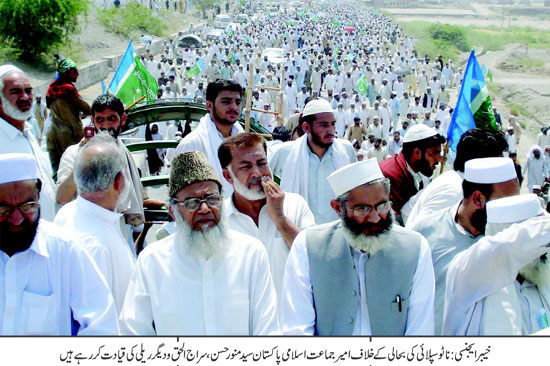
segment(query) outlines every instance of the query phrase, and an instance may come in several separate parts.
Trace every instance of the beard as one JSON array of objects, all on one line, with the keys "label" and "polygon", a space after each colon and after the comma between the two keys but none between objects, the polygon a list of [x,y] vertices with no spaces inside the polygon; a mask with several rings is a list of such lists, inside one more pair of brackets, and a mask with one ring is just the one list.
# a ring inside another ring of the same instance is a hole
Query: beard
[{"label": "beard", "polygon": [[433,175],[433,171],[430,166],[429,163],[425,157],[423,152],[423,154],[421,160],[416,163],[415,166],[416,170],[421,173],[425,176],[427,177],[431,177]]},{"label": "beard", "polygon": [[[386,245],[391,238],[391,230],[393,223],[393,214],[390,210],[386,219],[380,218],[379,223],[367,223],[359,224],[349,217],[347,215],[344,209],[343,220],[344,236],[349,245],[359,251],[365,252],[372,256]],[[368,235],[363,232],[367,229],[372,233]]]},{"label": "beard", "polygon": [[110,127],[108,128],[102,128],[99,130],[95,129],[96,133],[105,132],[106,132],[112,136],[115,140],[117,139],[120,133],[121,129],[121,127],[117,128],[119,129],[112,128],[114,127]]},{"label": "beard", "polygon": [[17,106],[13,105],[9,100],[2,95],[0,95],[2,104],[2,108],[5,114],[11,118],[15,120],[21,121],[25,121],[32,116],[32,112],[35,105],[34,100],[31,104],[31,108],[24,112],[19,110]]},{"label": "beard", "polygon": [[36,235],[40,217],[40,212],[39,210],[34,221],[30,221],[25,217],[24,221],[18,226],[24,229],[14,232],[9,229],[14,226],[8,223],[8,219],[0,223],[0,250],[4,251],[7,255],[11,256],[16,253],[25,251],[30,247]]},{"label": "beard", "polygon": [[547,257],[547,254],[545,254],[540,257],[525,266],[520,269],[519,273],[523,278],[540,287],[546,287],[550,286],[550,264]]},{"label": "beard", "polygon": [[321,141],[321,137],[315,132],[314,132],[312,128],[311,132],[312,142],[316,145],[322,148],[328,149],[332,144],[334,142],[326,143],[325,143]]},{"label": "beard", "polygon": [[[228,166],[228,170],[233,180],[233,185],[235,192],[242,196],[246,199],[250,201],[254,201],[261,200],[265,198],[265,194],[263,188],[261,184],[261,178],[253,178],[248,181],[246,185],[240,182],[240,181],[235,175],[232,170],[230,166]],[[257,190],[251,189],[249,187],[253,182],[259,185]]]},{"label": "beard", "polygon": [[236,121],[238,119],[238,115],[237,118],[236,117],[235,121],[231,121],[218,115],[216,108],[213,103],[213,106],[212,104],[214,118],[213,119],[219,123],[226,125],[233,125]]},{"label": "beard", "polygon": [[182,217],[177,207],[174,207],[173,210],[176,221],[175,233],[177,242],[182,243],[186,252],[198,258],[202,258],[206,260],[212,257],[216,252],[225,250],[228,242],[227,230],[223,216],[220,212],[220,221],[214,226],[210,227],[206,226],[202,227],[202,231],[193,230],[187,222]]},{"label": "beard", "polygon": [[471,219],[471,225],[483,234],[485,234],[487,223],[487,211],[485,206],[483,209],[477,210],[472,214]]}]

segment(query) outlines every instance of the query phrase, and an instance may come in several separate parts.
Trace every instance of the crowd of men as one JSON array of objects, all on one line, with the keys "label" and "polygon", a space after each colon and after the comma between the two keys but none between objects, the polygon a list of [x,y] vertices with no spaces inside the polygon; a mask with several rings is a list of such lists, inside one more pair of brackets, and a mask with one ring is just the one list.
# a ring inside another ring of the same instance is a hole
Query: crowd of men
[{"label": "crowd of men", "polygon": [[[53,119],[46,142],[47,155],[33,133],[33,113],[39,111],[27,74],[12,65],[0,65],[0,138],[0,329],[0,334],[11,335],[479,335],[524,335],[548,331],[550,306],[550,218],[537,194],[521,194],[517,163],[510,159],[510,132],[471,129],[461,136],[450,168],[434,178],[441,163],[449,112],[440,84],[436,94],[416,76],[425,74],[449,88],[457,87],[456,73],[443,65],[416,58],[413,41],[382,15],[343,6],[331,7],[332,13],[355,20],[366,32],[339,33],[331,20],[285,22],[265,16],[223,42],[253,64],[256,51],[280,41],[289,58],[276,66],[259,59],[259,80],[279,78],[272,68],[289,68],[285,74],[286,122],[294,120],[292,141],[268,141],[259,134],[244,132],[238,120],[243,111],[246,88],[234,74],[206,74],[204,96],[207,113],[170,154],[168,193],[162,201],[148,198],[133,157],[121,141],[120,132],[126,121],[125,107],[115,95],[104,94],[84,106],[73,82],[79,73],[73,61],[62,61],[46,98]],[[140,248],[144,209],[166,205],[174,224],[165,237]],[[354,80],[332,85],[333,62],[343,70],[360,69],[374,85],[366,95],[359,95]],[[90,117],[95,136],[85,136],[75,118],[64,124],[61,111],[80,105]],[[529,171],[545,159],[542,149],[532,148]],[[292,99],[294,82],[306,88],[302,102]],[[441,102],[441,125],[431,124],[432,108]],[[353,101],[357,99],[369,112],[354,112]],[[409,94],[418,100],[401,109]],[[397,71],[408,69],[407,84]],[[342,56],[329,56],[336,47],[343,50]],[[228,61],[216,55],[210,65]],[[365,155],[358,153],[365,144],[372,144]]]}]

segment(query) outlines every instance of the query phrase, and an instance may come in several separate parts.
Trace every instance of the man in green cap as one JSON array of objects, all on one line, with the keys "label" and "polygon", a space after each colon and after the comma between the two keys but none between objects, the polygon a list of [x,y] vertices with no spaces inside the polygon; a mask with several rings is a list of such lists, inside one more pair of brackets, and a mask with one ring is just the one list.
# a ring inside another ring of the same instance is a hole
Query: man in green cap
[{"label": "man in green cap", "polygon": [[271,276],[266,250],[259,240],[226,227],[222,206],[221,182],[205,155],[198,151],[186,151],[173,158],[169,184],[170,212],[176,223],[175,233],[145,248],[139,256],[126,295],[120,318],[122,334],[143,335],[268,335],[279,333],[276,294]]},{"label": "man in green cap", "polygon": [[81,118],[81,114],[90,115],[90,107],[88,103],[82,99],[74,84],[79,76],[76,63],[67,57],[59,63],[57,70],[59,76],[55,81],[50,84],[46,96],[46,102],[51,114],[52,124],[47,134],[47,147],[54,174],[56,176],[61,157],[66,148],[80,141],[84,136]]}]

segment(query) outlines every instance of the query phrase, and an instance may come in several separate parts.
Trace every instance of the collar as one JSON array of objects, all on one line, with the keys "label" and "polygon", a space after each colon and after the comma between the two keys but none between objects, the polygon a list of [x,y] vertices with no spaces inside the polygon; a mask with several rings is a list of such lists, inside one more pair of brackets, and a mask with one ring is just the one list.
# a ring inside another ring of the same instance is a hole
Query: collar
[{"label": "collar", "polygon": [[417,190],[419,189],[420,183],[421,181],[422,183],[422,177],[421,173],[416,173],[410,166],[406,160],[405,161],[407,168],[407,169],[412,176]]},{"label": "collar", "polygon": [[[14,141],[19,134],[23,134],[25,133],[21,131],[16,128],[8,122],[2,118],[0,116],[0,131],[4,133],[10,140]],[[25,126],[25,132],[29,126],[28,127],[26,123]]]},{"label": "collar", "polygon": [[47,258],[49,257],[49,253],[47,249],[46,241],[47,233],[45,233],[43,228],[45,224],[44,224],[43,220],[40,220],[35,237],[29,249],[42,256]]},{"label": "collar", "polygon": [[117,222],[122,215],[122,213],[118,213],[104,208],[84,198],[79,195],[76,200],[76,206],[89,213],[109,222]]}]

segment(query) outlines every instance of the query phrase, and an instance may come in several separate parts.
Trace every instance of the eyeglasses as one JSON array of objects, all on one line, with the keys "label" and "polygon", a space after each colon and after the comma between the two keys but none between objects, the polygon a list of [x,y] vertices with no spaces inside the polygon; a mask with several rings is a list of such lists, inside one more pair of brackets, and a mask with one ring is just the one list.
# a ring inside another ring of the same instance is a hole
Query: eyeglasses
[{"label": "eyeglasses", "polygon": [[15,209],[19,209],[20,212],[24,214],[32,214],[36,212],[38,210],[39,206],[39,200],[35,201],[33,201],[25,202],[21,204],[16,206],[12,206],[0,205],[0,218],[4,218],[10,216],[13,212]]},{"label": "eyeglasses", "polygon": [[176,201],[178,200],[174,200],[174,202],[184,208],[186,211],[193,212],[198,210],[204,201],[209,207],[220,207],[222,203],[222,196],[218,194],[212,194],[203,199],[195,198],[191,198],[181,202]]},{"label": "eyeglasses", "polygon": [[[373,208],[372,206],[366,205],[359,205],[352,208],[352,209],[354,216],[359,217],[363,217],[368,216],[371,212]],[[390,208],[390,203],[389,201],[385,201],[374,206],[374,208],[378,214],[382,214],[383,215],[388,213]]]}]

